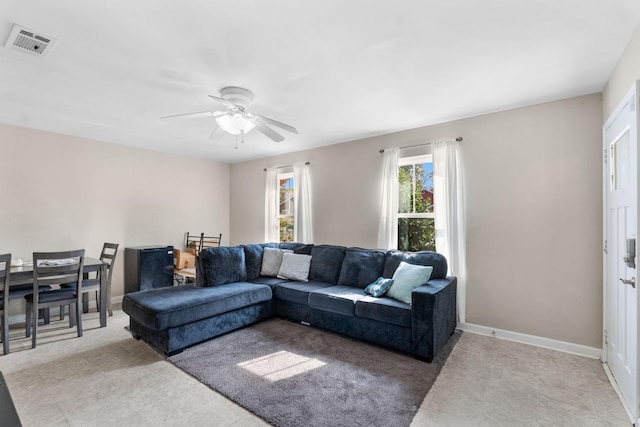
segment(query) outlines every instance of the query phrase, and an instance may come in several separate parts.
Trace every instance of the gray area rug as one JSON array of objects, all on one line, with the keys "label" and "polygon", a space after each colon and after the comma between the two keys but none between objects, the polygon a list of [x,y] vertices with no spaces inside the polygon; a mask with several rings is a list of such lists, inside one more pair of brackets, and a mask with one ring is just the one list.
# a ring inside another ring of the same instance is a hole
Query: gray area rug
[{"label": "gray area rug", "polygon": [[457,331],[432,363],[421,362],[411,356],[325,331],[280,319],[271,319],[227,334],[190,348],[167,359],[202,382],[275,426],[408,426],[435,380],[461,333]]}]

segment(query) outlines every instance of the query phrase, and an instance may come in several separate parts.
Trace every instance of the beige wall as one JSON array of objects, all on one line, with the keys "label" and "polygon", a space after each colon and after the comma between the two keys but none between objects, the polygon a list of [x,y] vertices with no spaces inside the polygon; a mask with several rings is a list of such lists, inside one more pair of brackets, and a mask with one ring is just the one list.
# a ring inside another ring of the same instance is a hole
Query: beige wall
[{"label": "beige wall", "polygon": [[264,167],[311,161],[311,169],[315,242],[352,246],[375,247],[377,240],[380,171],[382,163],[380,148],[411,145],[448,137],[462,136],[467,188],[468,253],[467,322],[595,347],[601,347],[602,312],[600,131],[602,120],[602,100],[600,94],[586,96],[477,117],[260,160],[231,165],[231,244],[263,241],[264,211]]},{"label": "beige wall", "polygon": [[[229,242],[229,165],[148,151],[84,139],[0,124],[0,186],[3,199],[0,215],[0,253],[11,252],[15,258],[31,259],[33,250],[65,250],[85,248],[88,256],[98,257],[103,243],[107,241],[121,244],[112,284],[112,296],[123,295],[124,247],[156,244],[182,246],[185,232],[223,233],[223,243]],[[62,193],[72,196],[63,198]]]},{"label": "beige wall", "polygon": [[635,80],[640,79],[640,25],[637,26],[632,37],[628,43],[623,54],[619,60],[606,85],[603,91],[603,118],[605,122]]}]

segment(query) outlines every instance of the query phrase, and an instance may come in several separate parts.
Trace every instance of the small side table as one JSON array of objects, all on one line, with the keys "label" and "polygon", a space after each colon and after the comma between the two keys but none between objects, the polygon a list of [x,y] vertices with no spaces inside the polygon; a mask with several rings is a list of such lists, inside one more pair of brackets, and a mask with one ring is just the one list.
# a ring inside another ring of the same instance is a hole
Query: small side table
[{"label": "small side table", "polygon": [[182,285],[190,283],[194,283],[196,278],[196,274],[195,267],[181,269],[179,270],[174,268],[174,277],[176,285]]}]

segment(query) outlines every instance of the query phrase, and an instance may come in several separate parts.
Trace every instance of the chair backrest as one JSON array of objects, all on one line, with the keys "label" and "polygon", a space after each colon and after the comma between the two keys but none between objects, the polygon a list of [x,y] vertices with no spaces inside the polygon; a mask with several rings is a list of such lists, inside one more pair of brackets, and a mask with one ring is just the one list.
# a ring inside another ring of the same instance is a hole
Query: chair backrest
[{"label": "chair backrest", "polygon": [[83,275],[84,255],[85,249],[57,252],[33,252],[33,293],[38,293],[39,286],[56,284],[77,283],[77,295],[81,294],[82,281]]},{"label": "chair backrest", "polygon": [[113,267],[115,262],[119,244],[109,243],[104,243],[102,251],[99,259],[108,264],[107,283],[111,283],[111,279],[113,270]]},{"label": "chair backrest", "polygon": [[2,306],[3,310],[8,308],[9,296],[10,270],[11,258],[12,254],[2,254],[0,257],[0,265],[3,269],[0,272],[0,280],[2,284],[2,289],[3,293],[2,298],[3,299]]},{"label": "chair backrest", "polygon": [[186,235],[185,248],[194,248],[197,255],[199,252],[207,247],[216,246],[221,246],[221,233],[217,236],[205,236],[205,232],[198,235],[191,234],[187,231]]}]

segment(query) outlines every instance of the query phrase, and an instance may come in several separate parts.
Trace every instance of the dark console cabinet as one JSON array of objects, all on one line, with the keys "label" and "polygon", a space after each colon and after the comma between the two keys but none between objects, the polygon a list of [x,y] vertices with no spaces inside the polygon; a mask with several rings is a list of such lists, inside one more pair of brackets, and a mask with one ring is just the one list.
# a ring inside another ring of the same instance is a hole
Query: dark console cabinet
[{"label": "dark console cabinet", "polygon": [[173,286],[173,246],[141,246],[125,248],[125,293],[171,286]]}]

